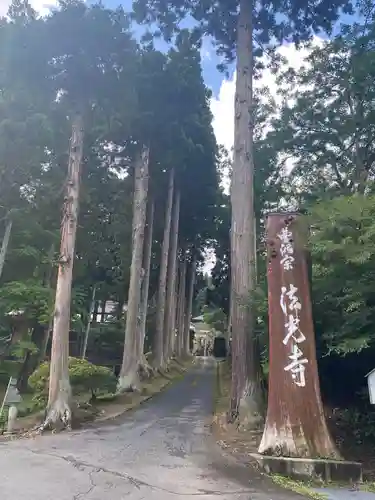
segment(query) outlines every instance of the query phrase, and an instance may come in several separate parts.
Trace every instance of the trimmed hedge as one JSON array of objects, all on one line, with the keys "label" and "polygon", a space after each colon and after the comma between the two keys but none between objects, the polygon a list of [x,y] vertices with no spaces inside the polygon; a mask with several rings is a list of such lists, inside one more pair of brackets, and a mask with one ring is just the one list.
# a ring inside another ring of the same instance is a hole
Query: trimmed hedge
[{"label": "trimmed hedge", "polygon": [[[73,394],[90,393],[93,400],[98,393],[113,393],[116,389],[116,378],[113,372],[108,368],[103,366],[95,365],[86,360],[78,358],[69,357],[69,376]],[[28,382],[30,387],[33,391],[35,400],[48,400],[48,395],[50,366],[50,362],[45,362],[40,365],[30,377]]]}]

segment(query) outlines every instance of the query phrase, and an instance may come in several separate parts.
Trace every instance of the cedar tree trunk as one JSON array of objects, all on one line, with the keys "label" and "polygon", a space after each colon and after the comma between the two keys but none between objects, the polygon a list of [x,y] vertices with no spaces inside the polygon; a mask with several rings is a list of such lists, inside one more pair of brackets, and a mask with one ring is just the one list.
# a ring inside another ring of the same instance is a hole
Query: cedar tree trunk
[{"label": "cedar tree trunk", "polygon": [[49,395],[45,420],[41,428],[54,427],[61,424],[65,427],[71,427],[71,390],[69,378],[69,340],[71,293],[78,213],[80,174],[80,170],[83,153],[83,144],[84,134],[82,117],[78,114],[74,119],[72,125],[72,133],[69,157],[67,186],[61,228],[61,239],[59,263],[56,290],[52,340],[49,387]]},{"label": "cedar tree trunk", "polygon": [[253,151],[253,83],[252,10],[253,2],[246,0],[240,0],[240,8],[237,33],[237,72],[235,106],[235,123],[234,154],[231,193],[232,219],[231,224],[231,308],[232,338],[232,376],[229,418],[244,426],[258,424],[261,418],[262,406],[262,397],[261,378],[259,369],[260,361],[256,353],[254,339],[254,318],[251,303],[255,286],[254,221],[254,197],[253,180],[254,174]]},{"label": "cedar tree trunk", "polygon": [[171,169],[169,175],[168,194],[165,215],[165,220],[160,267],[160,271],[158,293],[158,300],[156,314],[156,327],[153,353],[154,357],[153,361],[155,369],[163,368],[165,363],[164,350],[165,324],[166,285],[167,281],[167,275],[168,257],[170,244],[170,240],[172,209],[174,186],[174,169]]},{"label": "cedar tree trunk", "polygon": [[125,337],[123,359],[118,382],[118,392],[122,392],[126,391],[139,389],[139,377],[138,368],[141,361],[140,343],[137,337],[140,331],[140,321],[139,312],[141,293],[141,282],[143,279],[143,272],[142,265],[146,216],[148,184],[149,178],[149,149],[144,146],[136,160],[135,165],[134,203],[133,208],[133,243],[128,300],[128,307],[126,317]]}]

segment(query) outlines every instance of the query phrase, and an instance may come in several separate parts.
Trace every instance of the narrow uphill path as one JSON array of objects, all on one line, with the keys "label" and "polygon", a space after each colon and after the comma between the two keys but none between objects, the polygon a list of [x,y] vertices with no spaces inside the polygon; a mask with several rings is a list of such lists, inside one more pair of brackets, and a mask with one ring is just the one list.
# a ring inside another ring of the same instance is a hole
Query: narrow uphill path
[{"label": "narrow uphill path", "polygon": [[287,491],[279,491],[267,480],[251,469],[226,461],[210,436],[208,426],[212,412],[215,365],[214,360],[202,360],[181,380],[134,411],[108,424],[74,432],[43,436],[32,439],[0,443],[1,500],[180,500],[219,500],[290,500],[300,497]]}]

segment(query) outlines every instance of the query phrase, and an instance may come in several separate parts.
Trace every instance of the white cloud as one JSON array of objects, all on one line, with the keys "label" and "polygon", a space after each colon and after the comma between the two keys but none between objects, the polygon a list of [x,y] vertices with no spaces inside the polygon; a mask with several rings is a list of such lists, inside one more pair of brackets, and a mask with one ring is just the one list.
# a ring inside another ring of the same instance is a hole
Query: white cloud
[{"label": "white cloud", "polygon": [[[236,75],[228,80],[223,80],[218,96],[211,98],[210,106],[213,114],[213,127],[218,143],[224,145],[228,151],[233,147],[234,133],[234,104]],[[291,44],[281,46],[277,51],[286,58],[288,62],[284,68],[291,67],[297,70],[303,65],[304,61],[310,50],[305,48],[298,50]],[[269,69],[265,69],[260,79],[255,81],[255,87],[262,87],[267,86],[278,104],[281,104],[281,97],[277,94],[278,86],[276,82],[276,77]],[[314,45],[319,45],[323,43],[321,39],[317,38],[314,41]]]},{"label": "white cloud", "polygon": [[235,74],[230,80],[223,80],[217,97],[212,96],[210,103],[211,111],[213,115],[213,126],[216,137],[218,143],[225,146],[228,151],[232,148],[234,136],[234,107],[235,85]]},{"label": "white cloud", "polygon": [[[52,8],[57,6],[57,0],[50,0],[46,1],[40,0],[30,0],[31,5],[39,14],[44,15],[48,13],[51,9]],[[7,12],[10,4],[11,4],[11,0],[0,0],[0,16],[4,16]]]}]

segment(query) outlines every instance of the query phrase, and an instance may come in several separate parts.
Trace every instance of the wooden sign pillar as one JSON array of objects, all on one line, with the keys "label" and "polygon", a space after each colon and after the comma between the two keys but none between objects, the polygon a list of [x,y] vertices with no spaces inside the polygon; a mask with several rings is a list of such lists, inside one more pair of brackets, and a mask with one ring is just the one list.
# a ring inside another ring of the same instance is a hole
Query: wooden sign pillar
[{"label": "wooden sign pillar", "polygon": [[269,328],[269,384],[267,416],[259,453],[278,456],[320,458],[340,458],[326,424],[320,392],[316,355],[316,351],[306,253],[306,231],[302,216],[296,214],[269,214],[267,221],[268,281]]}]

